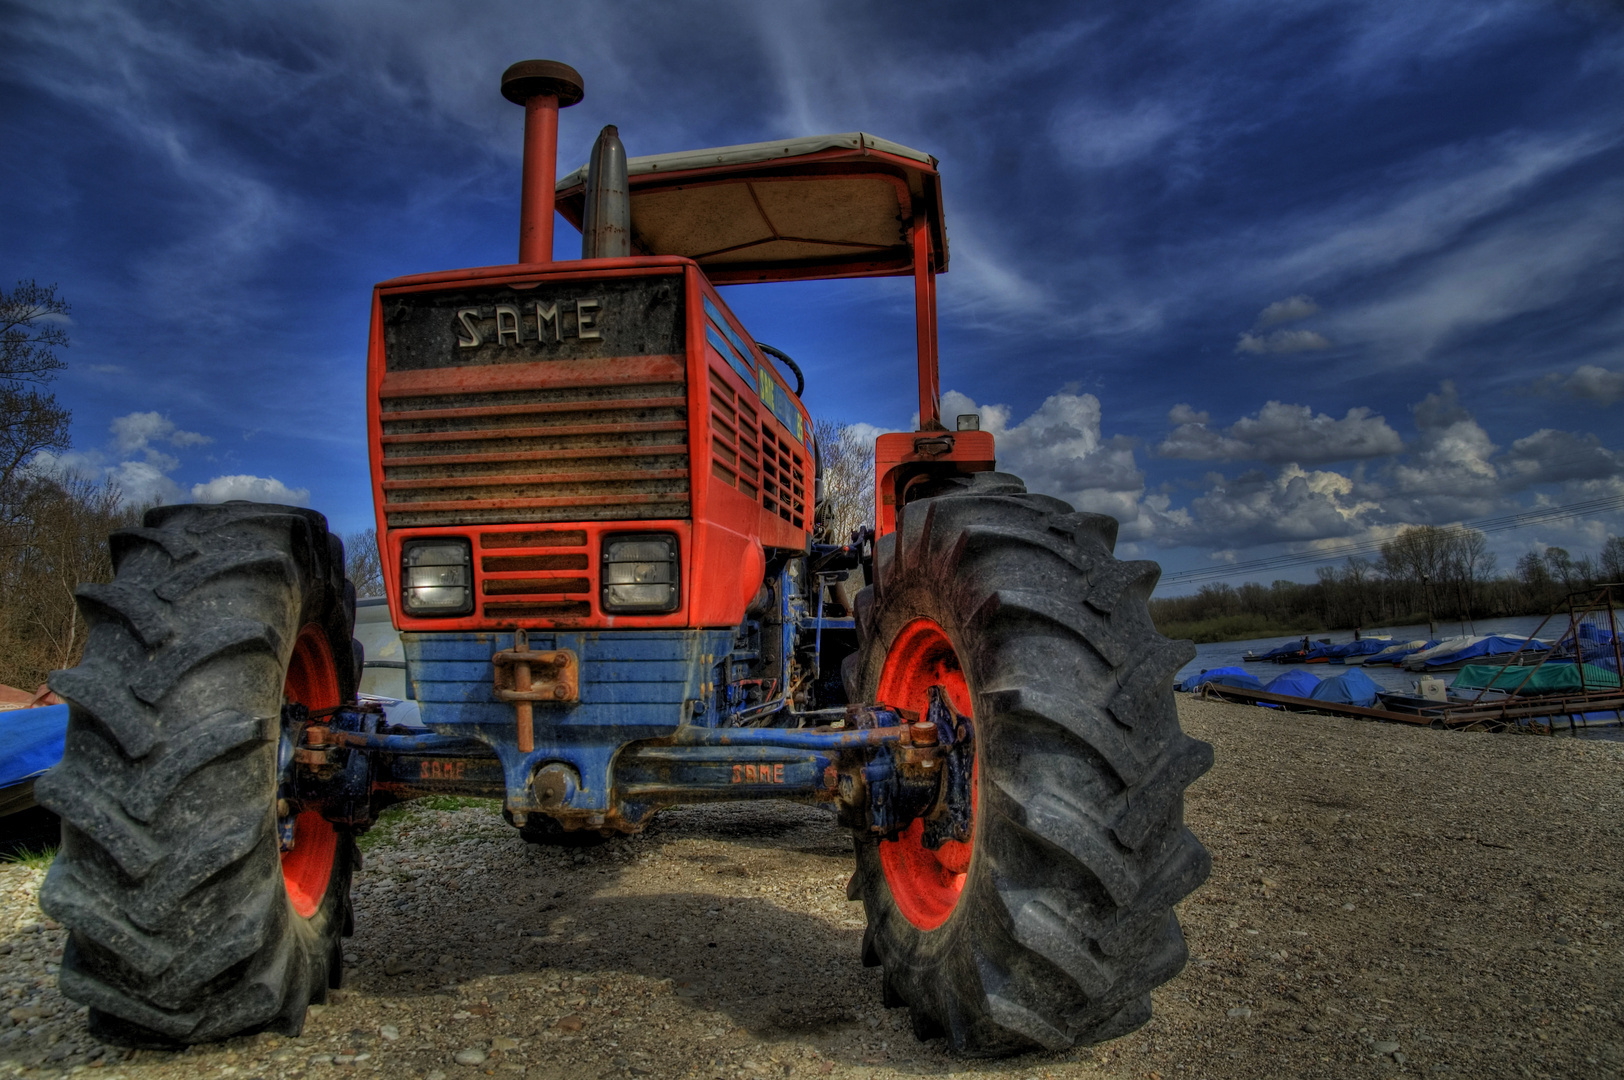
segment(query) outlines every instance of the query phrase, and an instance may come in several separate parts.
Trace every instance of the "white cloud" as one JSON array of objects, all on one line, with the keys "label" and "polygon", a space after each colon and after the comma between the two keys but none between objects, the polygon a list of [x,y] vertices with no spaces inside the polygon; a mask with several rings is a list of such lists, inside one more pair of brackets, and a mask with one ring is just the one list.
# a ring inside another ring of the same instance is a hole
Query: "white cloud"
[{"label": "white cloud", "polygon": [[140,461],[126,460],[108,468],[106,474],[118,488],[125,502],[133,505],[166,504],[184,501],[186,493],[167,473],[179,465],[177,460],[166,455],[154,455],[152,460]]},{"label": "white cloud", "polygon": [[1236,353],[1280,354],[1322,350],[1332,348],[1332,342],[1316,331],[1299,329],[1273,331],[1266,334],[1257,334],[1246,332],[1240,333],[1235,349]]},{"label": "white cloud", "polygon": [[1535,484],[1606,480],[1624,476],[1624,454],[1606,449],[1597,437],[1550,429],[1541,429],[1512,443],[1508,452],[1498,463],[1509,489],[1521,489]]},{"label": "white cloud", "polygon": [[1610,148],[1620,136],[1585,131],[1578,134],[1511,135],[1470,144],[1453,144],[1411,162],[1407,176],[1396,176],[1397,185],[1358,195],[1356,202],[1335,207],[1326,214],[1321,238],[1305,244],[1284,259],[1277,270],[1287,280],[1380,269],[1444,247],[1478,222],[1499,211],[1550,177]]},{"label": "white cloud", "polygon": [[1315,415],[1309,406],[1270,401],[1254,416],[1244,417],[1226,429],[1208,427],[1206,413],[1196,413],[1186,405],[1175,407],[1169,417],[1178,425],[1157,448],[1159,456],[1192,460],[1252,460],[1276,463],[1314,464],[1386,456],[1403,450],[1402,438],[1382,417],[1363,407],[1351,408],[1341,420],[1322,413]]},{"label": "white cloud", "polygon": [[1166,104],[1147,99],[1123,110],[1088,102],[1070,105],[1057,115],[1050,133],[1061,156],[1081,168],[1100,169],[1124,165],[1156,153],[1163,143],[1182,127],[1185,120]]},{"label": "white cloud", "polygon": [[150,442],[161,441],[177,447],[205,445],[213,441],[210,437],[198,433],[181,430],[168,418],[155,411],[147,412],[134,412],[114,419],[109,426],[119,453],[129,454],[148,449]]},{"label": "white cloud", "polygon": [[1321,308],[1310,296],[1299,294],[1288,298],[1271,303],[1260,312],[1255,324],[1256,328],[1264,328],[1284,322],[1300,320],[1316,314]]},{"label": "white cloud", "polygon": [[154,446],[157,441],[179,448],[197,447],[214,441],[206,435],[179,429],[166,417],[153,411],[130,413],[116,418],[109,424],[109,450],[74,451],[59,455],[46,452],[37,455],[28,463],[32,473],[55,478],[78,475],[113,483],[126,503],[137,505],[166,504],[186,501],[219,502],[236,499],[308,506],[310,494],[307,488],[291,488],[276,478],[241,474],[217,476],[207,482],[194,484],[189,492],[170,475],[181,467],[181,459]]},{"label": "white cloud", "polygon": [[207,482],[194,485],[190,492],[194,502],[215,503],[233,500],[242,500],[304,506],[308,505],[310,493],[306,488],[289,488],[276,478],[247,475],[229,475],[216,477]]},{"label": "white cloud", "polygon": [[1290,463],[1273,475],[1256,470],[1231,479],[1216,474],[1208,476],[1209,489],[1191,502],[1191,522],[1163,537],[1170,542],[1239,548],[1278,541],[1309,541],[1329,537],[1345,537],[1364,530],[1368,518],[1381,509],[1380,504],[1362,496],[1353,478],[1334,471],[1307,470]]},{"label": "white cloud", "polygon": [[1186,403],[1178,403],[1168,412],[1169,422],[1175,425],[1194,424],[1206,424],[1210,418],[1210,414],[1205,411],[1198,411]]},{"label": "white cloud", "polygon": [[1611,405],[1624,398],[1624,371],[1614,371],[1594,365],[1581,365],[1565,379],[1558,380],[1557,385],[1576,398],[1593,401],[1601,405]]},{"label": "white cloud", "polygon": [[1048,397],[1035,412],[1015,424],[1008,405],[979,406],[967,396],[952,390],[942,395],[942,416],[979,413],[982,430],[991,432],[996,440],[999,469],[1020,475],[1031,491],[1052,495],[1070,502],[1078,509],[1117,517],[1127,539],[1146,536],[1152,529],[1156,498],[1144,500],[1144,474],[1136,465],[1132,441],[1121,437],[1107,438],[1102,435],[1100,401],[1093,395],[1063,391]]}]

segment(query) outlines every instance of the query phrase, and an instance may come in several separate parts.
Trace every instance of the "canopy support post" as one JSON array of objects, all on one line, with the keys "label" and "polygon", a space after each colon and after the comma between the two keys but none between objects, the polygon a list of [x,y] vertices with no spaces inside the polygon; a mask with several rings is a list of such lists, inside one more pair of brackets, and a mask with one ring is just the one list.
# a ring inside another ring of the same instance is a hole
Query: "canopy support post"
[{"label": "canopy support post", "polygon": [[935,272],[932,266],[930,234],[926,215],[919,214],[913,220],[913,238],[919,404],[919,431],[940,431],[945,429],[941,421],[937,341],[937,322]]}]

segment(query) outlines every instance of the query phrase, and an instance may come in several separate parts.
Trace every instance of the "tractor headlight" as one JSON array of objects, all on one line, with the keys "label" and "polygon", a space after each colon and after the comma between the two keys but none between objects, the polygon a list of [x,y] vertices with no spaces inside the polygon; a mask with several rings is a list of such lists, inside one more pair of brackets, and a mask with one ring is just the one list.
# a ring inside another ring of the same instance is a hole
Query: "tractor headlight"
[{"label": "tractor headlight", "polygon": [[605,536],[601,557],[601,605],[604,611],[618,613],[658,613],[674,611],[679,605],[678,539],[670,533]]},{"label": "tractor headlight", "polygon": [[404,609],[408,614],[422,616],[442,616],[465,615],[473,611],[473,581],[470,543],[462,538],[434,538],[406,541],[402,548],[402,592]]}]

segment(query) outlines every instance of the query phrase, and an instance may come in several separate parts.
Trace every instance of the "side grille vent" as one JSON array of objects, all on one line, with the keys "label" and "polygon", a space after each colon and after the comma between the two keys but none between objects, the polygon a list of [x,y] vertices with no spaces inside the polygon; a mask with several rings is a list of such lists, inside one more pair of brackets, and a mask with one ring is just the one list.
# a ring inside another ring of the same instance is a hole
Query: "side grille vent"
[{"label": "side grille vent", "polygon": [[711,383],[712,453],[711,474],[719,480],[738,489],[795,527],[805,529],[805,484],[801,459],[794,452],[793,443],[776,435],[771,424],[764,424],[746,396],[737,395],[714,368],[710,373]]},{"label": "side grille vent", "polygon": [[804,478],[799,460],[791,448],[793,444],[777,436],[765,425],[761,432],[762,503],[766,508],[797,527],[805,529],[805,521],[801,511],[805,501]]},{"label": "side grille vent", "polygon": [[715,370],[710,371],[713,439],[711,471],[713,476],[730,486],[736,487],[754,500],[758,498],[760,477],[758,441],[759,437],[758,421],[754,410],[730,388]]}]

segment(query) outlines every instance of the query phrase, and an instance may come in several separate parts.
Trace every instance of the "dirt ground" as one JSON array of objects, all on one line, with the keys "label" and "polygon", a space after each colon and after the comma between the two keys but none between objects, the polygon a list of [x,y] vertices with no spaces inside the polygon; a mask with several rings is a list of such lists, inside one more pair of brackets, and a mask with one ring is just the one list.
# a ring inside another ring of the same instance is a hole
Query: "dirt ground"
[{"label": "dirt ground", "polygon": [[851,869],[850,842],[819,809],[770,804],[681,810],[662,817],[647,835],[583,853],[526,847],[489,807],[417,808],[391,816],[367,838],[347,988],[313,1011],[301,1038],[257,1037],[176,1053],[105,1048],[85,1035],[82,1013],[54,990],[63,934],[34,905],[43,868],[14,864],[0,869],[0,1076],[336,1078],[346,1073],[439,1080],[483,1076],[768,1078],[967,1074],[977,1078],[1374,1077],[1595,1077],[1624,1075],[1624,744],[1409,729],[1180,698],[1186,730],[1216,745],[1217,766],[1189,792],[1186,818],[1214,855],[1213,879],[1180,909],[1193,956],[1184,973],[1155,993],[1156,1017],[1136,1034],[1098,1047],[994,1061],[964,1061],[913,1040],[904,1011],[882,1008],[879,972],[859,965],[862,913],[843,893]]}]

